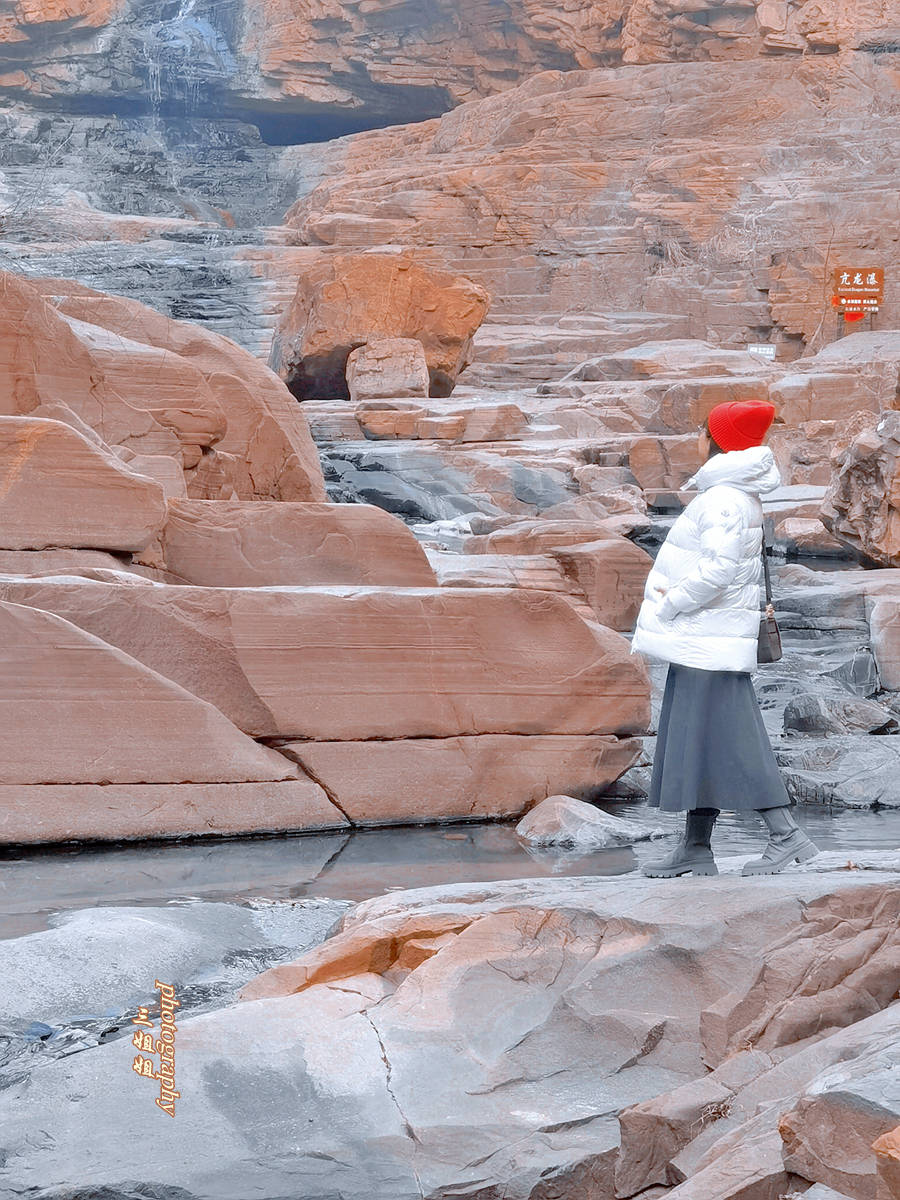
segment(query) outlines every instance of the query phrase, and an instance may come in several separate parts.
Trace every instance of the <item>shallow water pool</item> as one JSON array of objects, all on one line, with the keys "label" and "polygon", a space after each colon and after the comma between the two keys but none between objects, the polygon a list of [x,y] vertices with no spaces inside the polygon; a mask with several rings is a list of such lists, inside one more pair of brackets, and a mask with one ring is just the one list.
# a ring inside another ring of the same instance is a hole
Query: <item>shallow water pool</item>
[{"label": "shallow water pool", "polygon": [[[530,847],[516,835],[514,822],[383,828],[339,833],[50,848],[8,852],[0,861],[0,937],[7,938],[46,928],[50,913],[105,904],[155,906],[175,899],[238,900],[254,897],[277,899],[318,896],[357,901],[395,889],[429,886],[449,882],[475,882],[547,876],[621,875],[635,870],[641,862],[666,850],[670,843],[658,841],[585,853]],[[900,847],[900,811],[834,810],[823,807],[794,808],[798,820],[823,850],[854,851]],[[714,837],[714,847],[720,856],[751,853],[763,847],[763,824],[756,816],[722,813]],[[684,823],[681,814],[658,814],[641,804],[609,804],[605,810],[627,817],[641,817],[675,833]]]}]

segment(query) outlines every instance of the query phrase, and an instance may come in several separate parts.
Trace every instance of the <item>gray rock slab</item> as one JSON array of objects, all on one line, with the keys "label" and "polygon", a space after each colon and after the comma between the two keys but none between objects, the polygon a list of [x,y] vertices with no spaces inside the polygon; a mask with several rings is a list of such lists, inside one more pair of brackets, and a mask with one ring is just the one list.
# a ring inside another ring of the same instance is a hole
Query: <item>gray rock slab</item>
[{"label": "gray rock slab", "polygon": [[[176,1087],[180,1092],[174,1120],[153,1105],[157,1084],[133,1072],[134,1047],[126,1036],[53,1062],[0,1092],[5,1158],[0,1169],[0,1194],[43,1200],[76,1181],[89,1194],[143,1183],[188,1200],[355,1198],[390,1200],[454,1197],[547,1200],[585,1188],[592,1194],[610,1194],[617,1111],[701,1075],[697,1029],[700,1009],[754,977],[761,947],[786,935],[812,898],[861,886],[859,873],[836,871],[744,879],[662,880],[576,877],[449,885],[391,894],[358,904],[335,935],[294,962],[266,972],[245,989],[242,1002],[180,1020],[176,1043]],[[897,876],[872,872],[866,883],[880,890]]]},{"label": "gray rock slab", "polygon": [[237,987],[260,970],[260,960],[298,951],[321,940],[348,907],[344,902],[311,900],[273,904],[257,902],[254,907],[219,903],[179,903],[162,908],[113,906],[70,911],[51,918],[51,929],[0,942],[0,1028],[20,1028],[33,1021],[55,1024],[80,1018],[124,1014],[134,1006],[155,1000],[154,979],[172,984],[179,992],[190,982],[223,980]]}]

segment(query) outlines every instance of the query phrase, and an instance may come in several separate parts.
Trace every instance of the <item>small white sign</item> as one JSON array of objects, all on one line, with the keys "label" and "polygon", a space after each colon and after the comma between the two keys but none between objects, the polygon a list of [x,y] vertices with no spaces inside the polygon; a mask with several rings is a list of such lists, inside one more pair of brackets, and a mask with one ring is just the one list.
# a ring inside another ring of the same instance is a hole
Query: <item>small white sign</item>
[{"label": "small white sign", "polygon": [[773,344],[761,343],[756,344],[748,344],[747,349],[748,353],[754,354],[764,359],[775,360],[776,354],[777,346]]}]

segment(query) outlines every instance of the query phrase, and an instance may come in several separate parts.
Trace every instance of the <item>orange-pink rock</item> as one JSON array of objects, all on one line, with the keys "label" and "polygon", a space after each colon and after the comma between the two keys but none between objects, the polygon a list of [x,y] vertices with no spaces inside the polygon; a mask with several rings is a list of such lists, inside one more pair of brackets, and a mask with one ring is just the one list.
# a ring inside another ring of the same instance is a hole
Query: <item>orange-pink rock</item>
[{"label": "orange-pink rock", "polygon": [[5,661],[4,684],[0,698],[3,783],[14,784],[241,782],[299,778],[297,768],[276,752],[259,745],[240,731],[217,709],[117,649],[49,612],[6,602],[0,603],[0,627]]},{"label": "orange-pink rock", "polygon": [[[25,285],[45,296],[60,313],[163,352],[189,375],[199,370],[210,395],[227,420],[227,430],[215,446],[219,456],[228,456],[227,476],[239,499],[325,500],[325,491],[318,455],[300,408],[272,371],[232,341],[199,326],[170,319],[135,301],[105,294],[65,279],[36,279]],[[47,345],[63,323],[48,302],[40,315],[50,328],[35,327],[35,340]],[[74,340],[82,357],[78,369],[99,371],[99,367]],[[66,329],[66,344],[72,344],[73,332]],[[0,371],[3,339],[0,335]],[[164,405],[178,411],[181,405]],[[147,447],[133,447],[151,453]]]},{"label": "orange-pink rock", "polygon": [[559,561],[567,575],[576,582],[600,623],[616,630],[627,632],[632,630],[643,598],[644,586],[653,561],[647,552],[624,537],[611,537],[596,541],[549,551],[552,557]]},{"label": "orange-pink rock", "polygon": [[475,737],[413,738],[361,741],[314,741],[279,743],[279,748],[293,758],[319,782],[354,824],[419,823],[440,819],[497,818],[520,815],[534,803],[563,788],[583,794],[599,794],[635,762],[642,752],[639,739],[592,735],[531,735],[483,734]]},{"label": "orange-pink rock", "polygon": [[428,397],[430,383],[429,372],[422,344],[417,338],[373,338],[350,352],[347,359],[346,370],[347,387],[352,401],[412,396]]},{"label": "orange-pink rock", "polygon": [[208,587],[242,587],[323,584],[366,584],[402,587],[433,587],[436,581],[424,551],[408,527],[397,517],[371,505],[350,504],[174,500],[169,503],[167,520],[161,533],[159,555],[143,560],[167,570],[176,581]]},{"label": "orange-pink rock", "polygon": [[375,337],[414,338],[423,344],[430,377],[430,395],[449,396],[459,374],[472,359],[472,337],[484,318],[489,298],[484,289],[466,278],[424,266],[412,254],[363,254],[327,255],[301,274],[293,300],[283,316],[274,339],[269,363],[299,398],[347,397],[346,366],[350,352]]},{"label": "orange-pink rock", "polygon": [[1,416],[0,421],[0,545],[3,549],[88,548],[119,551],[141,551],[166,520],[163,488],[150,478],[135,473],[101,445],[93,444],[73,428],[58,421],[29,417]]}]

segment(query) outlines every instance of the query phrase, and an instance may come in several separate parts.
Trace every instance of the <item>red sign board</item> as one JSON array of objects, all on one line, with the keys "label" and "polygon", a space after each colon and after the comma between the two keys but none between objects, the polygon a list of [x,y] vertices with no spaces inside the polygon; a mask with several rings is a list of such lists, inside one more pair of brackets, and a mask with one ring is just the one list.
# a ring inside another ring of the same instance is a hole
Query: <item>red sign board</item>
[{"label": "red sign board", "polygon": [[847,314],[865,315],[876,311],[883,301],[884,289],[884,269],[871,267],[837,267],[834,272],[834,292],[831,305]]}]

